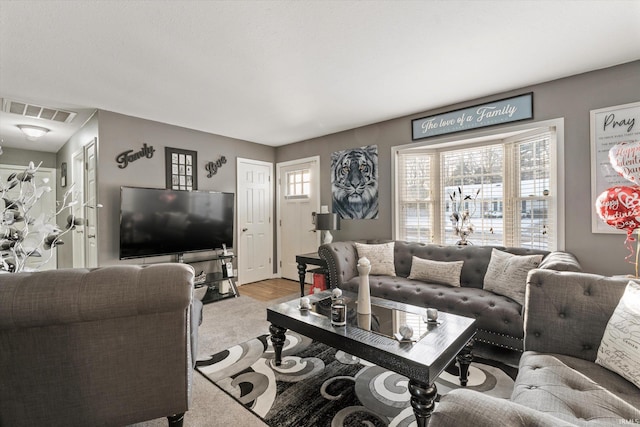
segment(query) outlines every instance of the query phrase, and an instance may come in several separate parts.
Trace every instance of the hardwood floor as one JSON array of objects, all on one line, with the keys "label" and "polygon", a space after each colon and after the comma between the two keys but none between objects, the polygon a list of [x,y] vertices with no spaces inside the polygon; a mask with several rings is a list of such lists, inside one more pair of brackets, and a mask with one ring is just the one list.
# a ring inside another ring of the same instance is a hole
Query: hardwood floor
[{"label": "hardwood floor", "polygon": [[238,288],[240,295],[245,295],[260,301],[268,301],[273,300],[296,293],[296,295],[299,295],[300,287],[299,282],[287,279],[279,278],[275,278],[243,285]]}]

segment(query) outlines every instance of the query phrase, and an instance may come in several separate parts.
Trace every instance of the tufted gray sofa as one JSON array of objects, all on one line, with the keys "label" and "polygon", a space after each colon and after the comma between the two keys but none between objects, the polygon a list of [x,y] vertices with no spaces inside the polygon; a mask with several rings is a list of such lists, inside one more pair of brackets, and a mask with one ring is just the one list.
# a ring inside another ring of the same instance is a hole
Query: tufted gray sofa
[{"label": "tufted gray sofa", "polygon": [[594,363],[605,328],[624,291],[629,279],[606,277],[594,274],[552,271],[536,269],[529,273],[526,304],[524,352],[520,361],[519,370],[511,400],[499,399],[469,390],[454,390],[442,398],[431,418],[430,425],[442,427],[469,425],[477,427],[494,426],[498,420],[500,424],[516,427],[535,426],[545,427],[568,426],[615,426],[640,424],[640,390],[622,377]]},{"label": "tufted gray sofa", "polygon": [[[476,318],[477,329],[476,340],[502,347],[522,351],[524,334],[523,325],[522,306],[514,300],[482,289],[484,277],[491,257],[493,246],[446,246],[400,241],[395,241],[394,263],[397,276],[369,276],[371,295],[419,306],[434,307],[440,310]],[[346,241],[321,245],[318,251],[319,256],[327,262],[330,286],[357,292],[359,283],[359,278],[356,265],[358,257],[354,242]],[[461,276],[461,287],[454,287],[438,284],[426,283],[408,279],[413,255],[421,258],[439,261],[464,261]],[[581,267],[574,256],[566,252],[552,252],[509,247],[494,247],[501,250],[518,255],[544,254],[540,268],[558,270],[581,271]],[[367,243],[384,243],[380,241],[370,241]]]}]

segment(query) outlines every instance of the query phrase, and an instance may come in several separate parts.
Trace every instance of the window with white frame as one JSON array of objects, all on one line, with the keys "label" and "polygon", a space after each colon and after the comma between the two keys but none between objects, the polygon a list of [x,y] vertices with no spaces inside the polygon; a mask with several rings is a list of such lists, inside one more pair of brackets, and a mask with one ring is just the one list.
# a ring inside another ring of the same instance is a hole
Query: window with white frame
[{"label": "window with white frame", "polygon": [[289,199],[298,198],[308,198],[310,194],[311,182],[311,174],[310,169],[301,169],[299,170],[290,171],[286,173],[286,182],[287,182],[285,198]]},{"label": "window with white frame", "polygon": [[473,244],[514,246],[550,250],[557,250],[556,190],[552,181],[552,154],[556,147],[555,131],[539,130],[528,134],[477,144],[447,144],[447,148],[438,146],[418,147],[398,151],[396,175],[396,239],[428,243],[455,244],[460,238],[455,235],[451,218],[455,193],[463,196],[457,211],[468,211],[474,231],[467,239]]}]

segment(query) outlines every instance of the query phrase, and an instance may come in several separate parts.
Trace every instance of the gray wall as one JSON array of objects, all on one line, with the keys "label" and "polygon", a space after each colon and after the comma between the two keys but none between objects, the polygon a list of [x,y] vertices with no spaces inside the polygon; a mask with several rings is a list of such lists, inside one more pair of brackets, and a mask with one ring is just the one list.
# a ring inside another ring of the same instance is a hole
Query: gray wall
[{"label": "gray wall", "polygon": [[[98,227],[99,266],[120,263],[160,262],[174,259],[169,257],[157,257],[146,259],[119,261],[119,220],[120,186],[132,186],[158,188],[165,188],[165,147],[171,147],[197,151],[198,190],[236,192],[236,163],[238,157],[275,163],[275,148],[202,132],[100,110],[98,114],[99,127],[98,146],[98,192],[99,202],[105,206],[99,210]],[[140,158],[123,169],[119,168],[116,159],[117,155],[127,150],[139,151],[144,143],[153,147],[155,151],[152,158]],[[220,168],[216,174],[207,179],[205,165],[210,161],[215,161],[223,155],[227,158],[227,163]],[[185,257],[187,261],[194,258],[203,258],[208,254],[193,254]]]},{"label": "gray wall", "polygon": [[[565,249],[576,255],[586,271],[604,274],[634,274],[634,266],[623,259],[628,255],[623,235],[591,233],[591,218],[594,208],[591,203],[590,122],[590,110],[640,101],[640,60],[627,64],[515,90],[419,113],[331,135],[277,148],[277,163],[317,155],[321,157],[321,204],[331,206],[330,175],[330,155],[334,151],[377,143],[379,152],[379,192],[380,214],[377,220],[342,221],[342,230],[333,233],[336,240],[362,239],[366,238],[387,239],[392,237],[391,162],[391,147],[412,143],[411,136],[411,119],[449,111],[528,92],[534,92],[534,122],[564,117],[565,135],[565,232]],[[458,134],[462,137],[474,136],[474,131]]]},{"label": "gray wall", "polygon": [[[391,161],[391,147],[411,144],[411,119],[448,111],[531,91],[534,95],[534,122],[564,117],[565,135],[565,199],[566,218],[565,249],[576,254],[586,271],[604,274],[634,274],[634,266],[623,259],[628,255],[623,235],[591,233],[591,217],[594,209],[591,203],[590,120],[590,110],[640,101],[640,61],[472,100],[306,141],[275,148],[104,111],[100,111],[56,154],[4,148],[0,162],[8,164],[26,164],[29,160],[40,159],[46,167],[59,167],[63,160],[70,164],[72,154],[94,137],[98,136],[98,198],[105,207],[99,210],[99,265],[123,262],[118,260],[119,186],[141,186],[163,188],[165,184],[164,150],[166,146],[198,151],[199,190],[236,191],[236,158],[240,157],[271,162],[281,162],[319,155],[321,160],[321,204],[331,205],[329,165],[331,152],[371,144],[378,144],[380,177],[379,190],[380,215],[378,220],[343,221],[342,230],[334,232],[335,240],[392,238]],[[118,169],[115,159],[116,155],[128,149],[138,150],[145,142],[156,149],[153,159],[141,159],[132,163],[125,169]],[[225,154],[228,161],[213,178],[206,178],[205,164],[216,159]],[[70,266],[70,247],[62,246],[59,252],[59,266]],[[459,133],[464,137],[473,136],[474,131]],[[162,257],[149,262],[164,261]]]}]

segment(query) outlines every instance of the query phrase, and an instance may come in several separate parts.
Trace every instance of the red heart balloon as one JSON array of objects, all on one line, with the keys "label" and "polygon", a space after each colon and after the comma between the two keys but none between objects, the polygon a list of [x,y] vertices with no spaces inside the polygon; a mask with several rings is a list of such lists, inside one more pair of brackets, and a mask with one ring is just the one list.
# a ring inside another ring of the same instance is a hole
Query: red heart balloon
[{"label": "red heart balloon", "polygon": [[601,219],[609,225],[617,229],[626,230],[629,236],[636,228],[640,228],[640,187],[619,186],[610,188],[599,195],[596,201],[596,210]]}]

